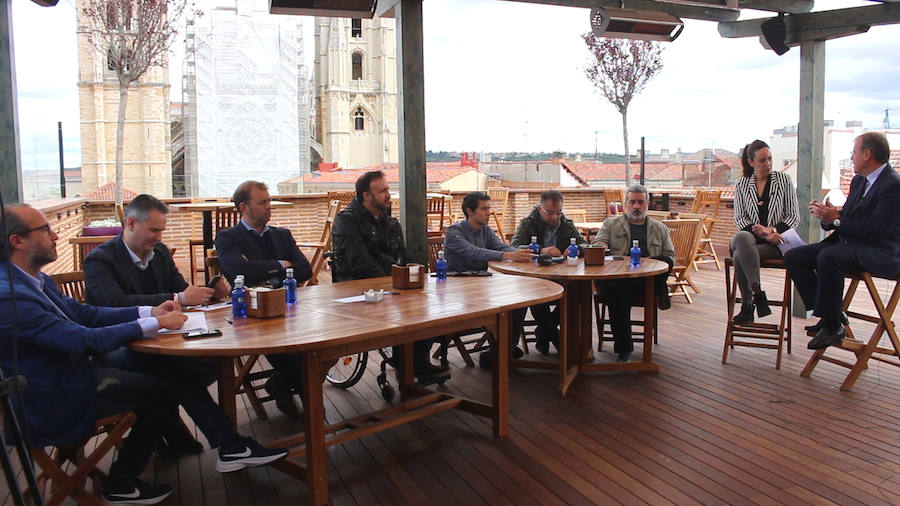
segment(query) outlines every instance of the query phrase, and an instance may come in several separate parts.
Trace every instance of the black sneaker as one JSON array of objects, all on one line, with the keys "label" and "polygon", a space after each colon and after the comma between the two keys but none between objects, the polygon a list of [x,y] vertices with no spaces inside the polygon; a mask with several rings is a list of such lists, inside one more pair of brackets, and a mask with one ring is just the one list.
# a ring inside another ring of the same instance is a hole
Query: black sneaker
[{"label": "black sneaker", "polygon": [[162,484],[152,484],[137,480],[134,481],[124,486],[110,485],[104,485],[103,490],[104,499],[111,504],[125,504],[148,505],[156,504],[162,502],[173,492],[170,486]]},{"label": "black sneaker", "polygon": [[280,459],[288,455],[287,449],[269,449],[262,446],[250,437],[240,437],[235,442],[228,446],[219,447],[219,457],[215,467],[218,472],[225,473],[243,469],[247,467],[254,467],[266,464]]}]

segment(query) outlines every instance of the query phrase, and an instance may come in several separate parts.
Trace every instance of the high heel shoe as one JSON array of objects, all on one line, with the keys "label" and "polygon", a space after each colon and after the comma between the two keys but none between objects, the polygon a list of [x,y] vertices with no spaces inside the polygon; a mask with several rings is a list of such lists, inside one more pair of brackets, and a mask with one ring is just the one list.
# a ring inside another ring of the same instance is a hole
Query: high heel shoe
[{"label": "high heel shoe", "polygon": [[768,300],[764,291],[760,291],[753,294],[753,302],[756,308],[757,316],[761,318],[773,314],[768,304]]}]

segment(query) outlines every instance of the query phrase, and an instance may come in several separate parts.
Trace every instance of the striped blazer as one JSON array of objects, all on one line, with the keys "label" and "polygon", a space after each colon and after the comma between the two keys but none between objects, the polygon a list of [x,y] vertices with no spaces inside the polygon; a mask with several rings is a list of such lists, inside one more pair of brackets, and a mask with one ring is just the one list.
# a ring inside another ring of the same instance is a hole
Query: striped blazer
[{"label": "striped blazer", "polygon": [[[780,172],[772,172],[770,182],[768,216],[768,222],[764,226],[774,226],[780,233],[799,225],[799,215],[796,191],[788,175]],[[741,177],[735,185],[734,202],[734,217],[737,230],[745,230],[759,223],[758,209],[757,205],[758,199],[755,186],[755,175],[748,177]]]}]

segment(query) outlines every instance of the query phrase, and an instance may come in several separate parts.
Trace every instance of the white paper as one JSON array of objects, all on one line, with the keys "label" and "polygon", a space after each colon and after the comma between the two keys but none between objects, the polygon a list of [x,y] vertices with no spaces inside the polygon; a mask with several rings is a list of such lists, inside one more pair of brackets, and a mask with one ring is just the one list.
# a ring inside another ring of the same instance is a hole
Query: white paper
[{"label": "white paper", "polygon": [[173,330],[167,329],[160,329],[157,335],[174,334],[178,334],[198,330],[204,330],[208,329],[205,312],[188,312],[184,313],[188,318],[185,322],[182,328]]},{"label": "white paper", "polygon": [[777,245],[783,256],[788,251],[799,246],[803,246],[807,244],[797,233],[795,229],[790,229],[781,234],[782,242]]},{"label": "white paper", "polygon": [[334,299],[334,302],[342,303],[365,302],[365,294],[360,295],[354,296],[337,299]]}]

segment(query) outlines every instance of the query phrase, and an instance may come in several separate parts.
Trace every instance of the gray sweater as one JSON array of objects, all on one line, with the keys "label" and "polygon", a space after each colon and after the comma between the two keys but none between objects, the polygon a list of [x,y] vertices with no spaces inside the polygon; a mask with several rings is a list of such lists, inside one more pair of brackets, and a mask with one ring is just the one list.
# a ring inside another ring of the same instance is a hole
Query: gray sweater
[{"label": "gray sweater", "polygon": [[448,271],[486,271],[488,266],[488,261],[495,260],[501,260],[503,252],[514,251],[514,247],[503,243],[497,235],[487,226],[482,226],[479,231],[474,230],[467,220],[462,220],[446,228],[444,245],[445,257],[448,263]]}]

